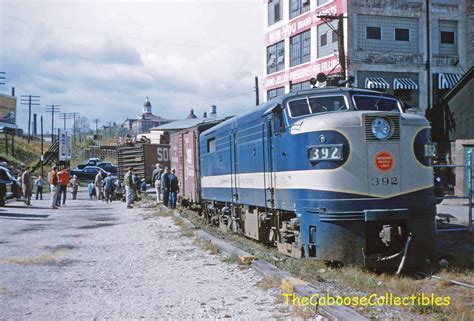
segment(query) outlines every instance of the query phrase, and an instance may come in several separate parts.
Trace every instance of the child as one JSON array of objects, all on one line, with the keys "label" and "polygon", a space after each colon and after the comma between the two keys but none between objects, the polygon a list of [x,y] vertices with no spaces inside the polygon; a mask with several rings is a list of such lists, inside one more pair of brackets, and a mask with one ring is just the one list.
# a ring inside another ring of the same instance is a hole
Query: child
[{"label": "child", "polygon": [[88,189],[89,197],[90,200],[95,199],[97,199],[96,194],[95,184],[92,182],[91,181],[88,185]]}]

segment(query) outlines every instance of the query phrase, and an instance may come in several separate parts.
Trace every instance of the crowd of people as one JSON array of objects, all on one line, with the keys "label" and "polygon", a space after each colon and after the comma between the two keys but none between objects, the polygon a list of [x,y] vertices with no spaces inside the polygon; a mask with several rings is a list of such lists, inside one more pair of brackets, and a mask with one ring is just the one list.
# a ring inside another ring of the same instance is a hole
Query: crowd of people
[{"label": "crowd of people", "polygon": [[162,204],[173,209],[176,208],[176,204],[179,191],[179,182],[177,177],[175,174],[175,168],[170,171],[168,167],[161,169],[160,165],[156,163],[156,167],[152,174],[152,182],[154,182],[156,193],[156,200],[157,204],[164,203]]},{"label": "crowd of people", "polygon": [[[45,179],[40,175],[32,182],[31,167],[27,167],[18,178],[24,202],[27,206],[31,206],[31,200],[34,187],[37,200],[43,200],[43,192],[46,186],[47,186],[51,194],[51,209],[57,209],[62,206],[66,206],[67,195],[69,187],[72,196],[71,199],[76,201],[80,182],[76,175],[71,176],[68,167],[64,166],[60,171],[55,165]],[[119,179],[112,177],[110,173],[105,177],[102,171],[98,172],[94,180],[87,185],[87,189],[90,200],[104,200],[108,203],[111,202],[119,196],[123,195],[123,186],[125,187],[125,198],[127,208],[132,208],[135,201],[139,199],[139,194],[146,189],[146,179],[140,179],[135,175],[132,167],[130,167],[124,177],[123,185]],[[179,192],[179,182],[174,170],[167,167],[162,168],[157,163],[152,175],[152,184],[154,184],[156,191],[156,203],[175,209]]]}]

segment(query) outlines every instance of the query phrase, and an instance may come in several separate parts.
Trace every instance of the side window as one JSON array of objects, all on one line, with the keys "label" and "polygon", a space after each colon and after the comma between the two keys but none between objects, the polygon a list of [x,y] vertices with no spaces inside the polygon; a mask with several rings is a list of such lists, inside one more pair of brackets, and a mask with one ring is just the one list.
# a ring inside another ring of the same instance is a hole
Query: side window
[{"label": "side window", "polygon": [[216,144],[215,137],[211,138],[210,137],[207,141],[207,151],[208,153],[212,153],[216,151]]},{"label": "side window", "polygon": [[285,127],[283,114],[283,110],[280,108],[276,109],[273,114],[274,122],[274,131],[276,135],[283,133],[285,131]]}]

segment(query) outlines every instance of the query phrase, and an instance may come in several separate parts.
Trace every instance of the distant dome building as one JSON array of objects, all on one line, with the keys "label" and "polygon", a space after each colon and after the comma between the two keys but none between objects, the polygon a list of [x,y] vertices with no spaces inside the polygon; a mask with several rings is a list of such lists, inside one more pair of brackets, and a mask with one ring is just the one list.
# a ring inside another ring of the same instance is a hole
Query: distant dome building
[{"label": "distant dome building", "polygon": [[159,116],[153,115],[151,102],[149,100],[147,96],[143,106],[143,110],[142,114],[136,118],[130,119],[126,119],[123,125],[124,129],[129,133],[133,135],[143,134],[145,133],[149,133],[151,128],[163,125],[168,123],[173,120],[166,119]]}]

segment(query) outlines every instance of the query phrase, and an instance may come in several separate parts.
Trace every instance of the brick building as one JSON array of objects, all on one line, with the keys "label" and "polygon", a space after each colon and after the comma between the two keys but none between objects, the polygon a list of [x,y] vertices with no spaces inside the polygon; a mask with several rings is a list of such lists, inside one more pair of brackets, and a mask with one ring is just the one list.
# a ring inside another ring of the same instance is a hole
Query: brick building
[{"label": "brick building", "polygon": [[267,100],[283,93],[309,87],[308,80],[321,72],[331,75],[351,75],[355,77],[355,85],[359,87],[372,88],[397,95],[423,114],[426,108],[437,104],[443,95],[449,91],[474,62],[473,15],[473,0],[322,0],[265,0],[264,4],[265,78],[263,92]]}]

